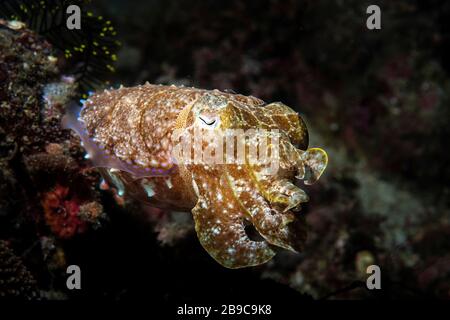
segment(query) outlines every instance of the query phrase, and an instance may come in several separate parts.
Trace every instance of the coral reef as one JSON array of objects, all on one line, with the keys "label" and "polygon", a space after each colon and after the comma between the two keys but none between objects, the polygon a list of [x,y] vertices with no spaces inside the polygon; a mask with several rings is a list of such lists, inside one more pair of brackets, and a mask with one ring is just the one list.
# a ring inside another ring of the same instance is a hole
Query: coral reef
[{"label": "coral reef", "polygon": [[[114,63],[117,59],[116,53],[121,44],[117,39],[117,33],[111,21],[93,11],[90,0],[41,0],[37,2],[33,0],[5,0],[0,3],[0,18],[14,20],[9,22],[10,28],[19,29],[26,25],[29,29],[46,38],[58,51],[58,56],[48,58],[52,61],[57,63],[65,74],[71,74],[76,81],[77,85],[80,89],[77,93],[81,96],[87,96],[87,91],[108,83],[108,77],[114,70]],[[83,28],[67,29],[67,8],[74,5],[79,6]],[[58,57],[64,59],[58,62]]]},{"label": "coral reef", "polygon": [[[57,51],[43,38],[26,28],[25,24],[15,21],[0,20],[0,137],[0,221],[1,229],[0,238],[4,240],[11,239],[12,248],[23,252],[35,247],[36,243],[44,244],[39,240],[46,237],[68,239],[97,226],[105,217],[96,186],[99,182],[99,175],[87,167],[79,141],[71,136],[70,132],[61,128],[60,123],[68,102],[76,95],[77,83],[72,77],[63,75],[59,70],[59,60]],[[32,254],[29,259],[36,260],[39,253],[31,249]],[[62,252],[61,244],[56,242],[57,251]],[[58,268],[63,268],[65,264],[60,264]],[[7,228],[12,225],[16,228]]]},{"label": "coral reef", "polygon": [[17,298],[31,300],[39,298],[39,293],[36,281],[31,274],[23,264],[20,258],[17,257],[8,246],[7,242],[0,240],[0,298]]},{"label": "coral reef", "polygon": [[17,152],[28,153],[41,148],[45,142],[41,137],[53,130],[51,122],[41,121],[41,89],[48,79],[57,76],[57,66],[53,58],[50,44],[44,41],[24,27],[13,29],[9,28],[10,23],[1,20],[0,45],[0,97],[2,114],[0,119],[1,153],[1,158],[13,158]]}]

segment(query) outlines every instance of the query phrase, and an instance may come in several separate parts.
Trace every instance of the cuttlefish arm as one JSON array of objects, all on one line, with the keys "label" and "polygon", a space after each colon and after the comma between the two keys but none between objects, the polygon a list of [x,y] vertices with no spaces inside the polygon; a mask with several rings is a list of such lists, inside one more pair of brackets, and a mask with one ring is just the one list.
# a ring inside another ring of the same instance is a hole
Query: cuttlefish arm
[{"label": "cuttlefish arm", "polygon": [[[271,244],[294,251],[301,251],[306,240],[306,225],[303,216],[291,212],[300,210],[301,203],[307,202],[309,199],[305,192],[287,179],[279,175],[266,175],[263,166],[248,164],[242,167],[236,167],[230,166],[228,173],[232,189],[243,204],[253,224],[262,237]],[[314,148],[304,151],[297,149],[291,145],[284,144],[285,150],[281,150],[281,157],[285,163],[280,162],[280,170],[293,169],[298,179],[306,179],[304,184],[311,184],[317,181],[327,166],[327,155],[322,149]],[[284,157],[288,152],[291,156],[290,158]]]},{"label": "cuttlefish arm", "polygon": [[235,196],[246,209],[245,211],[247,216],[261,236],[269,243],[292,251],[302,251],[306,238],[306,231],[304,218],[291,212],[282,211],[270,204],[261,193],[256,181],[252,175],[252,170],[247,167],[238,168],[234,167],[228,170],[228,178]]},{"label": "cuttlefish arm", "polygon": [[232,187],[224,174],[218,175],[217,176],[213,173],[196,175],[193,179],[193,187],[198,196],[198,201],[192,212],[195,223],[195,228],[200,242],[209,254],[218,262],[224,266],[230,268],[238,268],[258,265],[267,262],[276,254],[265,241],[254,241],[249,238],[245,231],[244,221],[246,217],[246,210],[232,191]]},{"label": "cuttlefish arm", "polygon": [[[308,202],[309,198],[305,192],[288,179],[282,178],[278,175],[269,175],[265,174],[263,168],[257,166],[253,166],[249,172],[250,176],[256,181],[256,184],[263,195],[272,205],[286,212],[290,210],[299,211],[301,203]],[[280,162],[280,170],[290,171],[294,172],[296,180],[304,180],[304,185],[310,185],[316,182],[320,177],[326,168],[328,161],[328,157],[325,151],[319,148],[310,148],[305,151],[297,149],[293,145],[282,146],[288,149],[283,152],[290,154],[289,157],[282,159],[287,159]]]},{"label": "cuttlefish arm", "polygon": [[297,177],[301,179],[305,179],[304,183],[307,185],[311,185],[317,181],[325,170],[328,163],[328,155],[323,149],[319,148],[310,148],[303,152],[300,149],[300,158],[304,165],[305,169],[305,176]]}]

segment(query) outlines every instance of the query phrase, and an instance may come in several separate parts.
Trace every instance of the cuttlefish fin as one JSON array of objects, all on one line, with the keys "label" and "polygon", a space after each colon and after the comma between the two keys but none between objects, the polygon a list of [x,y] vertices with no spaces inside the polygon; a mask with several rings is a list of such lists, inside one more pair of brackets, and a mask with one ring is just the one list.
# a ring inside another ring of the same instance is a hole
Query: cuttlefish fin
[{"label": "cuttlefish fin", "polygon": [[195,228],[200,242],[209,254],[219,263],[228,268],[238,268],[258,265],[266,262],[272,258],[275,254],[266,241],[254,241],[250,239],[246,233],[244,226],[245,215],[243,213],[243,209],[231,192],[229,184],[221,177],[218,182],[209,177],[206,182],[199,180],[194,182],[199,193],[198,201],[192,212],[195,223]]},{"label": "cuttlefish fin", "polygon": [[307,185],[310,185],[316,182],[320,177],[324,171],[328,163],[328,158],[327,154],[323,149],[319,148],[310,148],[303,153],[301,157],[303,161],[305,168],[305,174],[306,180],[303,182]]}]

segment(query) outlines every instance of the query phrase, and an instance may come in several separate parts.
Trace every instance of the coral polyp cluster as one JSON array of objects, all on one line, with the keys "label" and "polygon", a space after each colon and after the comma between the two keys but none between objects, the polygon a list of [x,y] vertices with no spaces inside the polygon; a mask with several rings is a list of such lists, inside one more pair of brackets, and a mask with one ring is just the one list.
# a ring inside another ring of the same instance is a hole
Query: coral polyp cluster
[{"label": "coral polyp cluster", "polygon": [[69,188],[59,185],[57,185],[54,190],[47,193],[43,196],[42,204],[44,211],[46,223],[48,224],[54,234],[61,238],[69,238],[75,235],[75,234],[85,232],[87,225],[79,216],[80,209],[80,205],[76,198],[69,195]]}]

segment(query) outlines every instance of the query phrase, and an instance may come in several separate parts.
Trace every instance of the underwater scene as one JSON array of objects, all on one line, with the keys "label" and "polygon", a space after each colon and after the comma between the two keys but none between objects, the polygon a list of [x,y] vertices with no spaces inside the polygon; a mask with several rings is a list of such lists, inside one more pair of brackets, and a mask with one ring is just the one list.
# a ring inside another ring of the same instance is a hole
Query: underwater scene
[{"label": "underwater scene", "polygon": [[302,302],[320,300],[446,300],[450,298],[450,154],[447,147],[450,136],[450,3],[443,0],[422,1],[300,0],[219,1],[207,0],[0,0],[0,300],[63,301],[143,301],[163,307],[168,315],[203,317],[250,315],[265,317],[277,312],[276,304],[301,307]]}]

